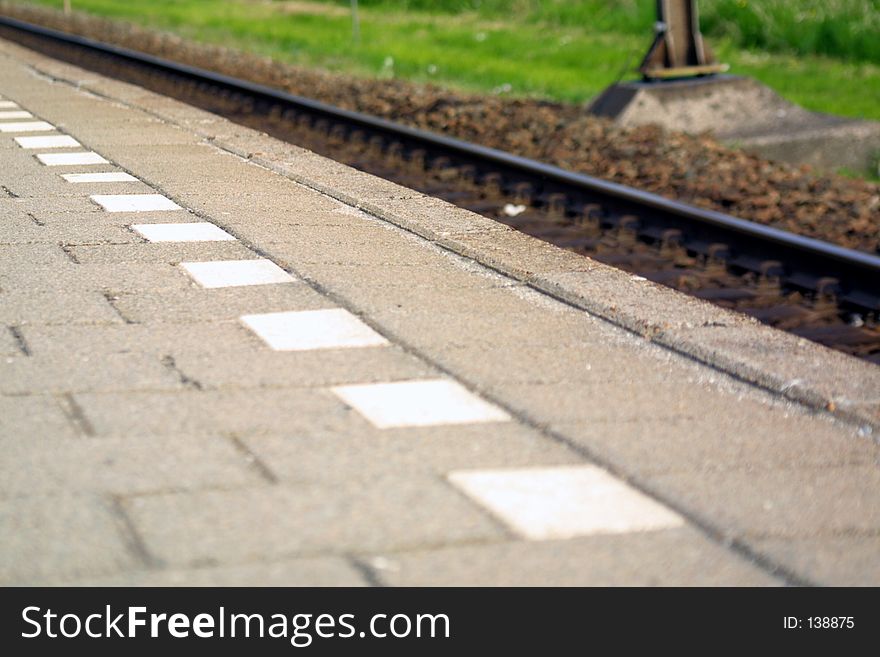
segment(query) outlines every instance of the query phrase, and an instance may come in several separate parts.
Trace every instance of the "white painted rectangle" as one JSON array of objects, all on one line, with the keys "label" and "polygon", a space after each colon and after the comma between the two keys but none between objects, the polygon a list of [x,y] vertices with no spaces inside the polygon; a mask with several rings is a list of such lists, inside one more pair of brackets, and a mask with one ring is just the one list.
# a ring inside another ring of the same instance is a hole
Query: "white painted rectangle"
[{"label": "white painted rectangle", "polygon": [[6,100],[0,100],[0,109],[14,109],[19,107],[15,102]]},{"label": "white painted rectangle", "polygon": [[44,149],[81,147],[80,143],[72,137],[67,135],[54,135],[50,136],[15,137],[15,141],[24,149]]},{"label": "white painted rectangle", "polygon": [[581,536],[663,530],[684,526],[684,520],[680,515],[628,485],[605,470],[593,465],[523,468],[491,470],[456,471],[448,475],[449,481],[524,537],[533,540],[565,539]]},{"label": "white painted rectangle", "polygon": [[29,112],[21,110],[14,110],[12,111],[0,111],[0,120],[27,119],[31,119],[35,117]]},{"label": "white painted rectangle", "polygon": [[125,182],[138,182],[137,178],[125,172],[107,172],[105,173],[82,173],[62,174],[62,178],[68,182],[73,183],[102,183]]},{"label": "white painted rectangle", "polygon": [[35,155],[38,160],[47,166],[75,166],[86,165],[109,164],[109,162],[99,154],[92,152],[80,152],[78,153],[43,153]]},{"label": "white painted rectangle", "polygon": [[295,282],[295,278],[268,259],[253,259],[248,260],[213,261],[201,262],[184,262],[179,265],[203,288],[216,288],[286,283]]},{"label": "white painted rectangle", "polygon": [[454,381],[438,379],[432,380],[341,386],[332,388],[333,392],[378,428],[410,427],[509,421],[510,417],[504,410],[485,401]]},{"label": "white painted rectangle", "polygon": [[51,131],[55,130],[54,126],[46,122],[40,121],[32,121],[28,122],[0,123],[0,132],[6,133],[27,132],[34,132]]},{"label": "white painted rectangle", "polygon": [[132,229],[150,242],[192,242],[215,241],[235,241],[234,237],[213,224],[205,222],[197,223],[172,223],[131,225]]},{"label": "white painted rectangle", "polygon": [[241,316],[241,321],[265,342],[270,348],[280,351],[299,351],[325,349],[358,348],[387,345],[387,340],[355,316],[343,309],[330,309],[326,310],[284,312]]},{"label": "white painted rectangle", "polygon": [[91,195],[90,198],[108,212],[141,212],[182,210],[181,206],[160,194],[124,194],[120,195]]}]

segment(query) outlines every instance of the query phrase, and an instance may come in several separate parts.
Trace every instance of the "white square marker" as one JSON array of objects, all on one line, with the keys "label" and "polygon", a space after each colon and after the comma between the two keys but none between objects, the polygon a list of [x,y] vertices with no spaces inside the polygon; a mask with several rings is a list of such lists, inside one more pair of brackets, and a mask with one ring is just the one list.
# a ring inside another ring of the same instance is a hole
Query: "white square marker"
[{"label": "white square marker", "polygon": [[99,154],[92,152],[81,152],[77,153],[54,153],[36,154],[38,160],[47,166],[74,166],[85,165],[108,164],[110,163]]},{"label": "white square marker", "polygon": [[0,132],[6,133],[23,132],[52,131],[55,130],[54,126],[46,122],[40,121],[32,121],[28,122],[0,123]]},{"label": "white square marker", "polygon": [[323,349],[354,348],[382,346],[387,344],[387,340],[359,319],[344,309],[327,309],[329,310],[284,312],[241,316],[241,321],[256,334],[271,348],[278,351],[299,351]]},{"label": "white square marker", "polygon": [[193,242],[216,241],[235,241],[234,237],[213,224],[205,222],[197,223],[172,223],[131,225],[131,228],[150,242]]},{"label": "white square marker", "polygon": [[174,211],[184,209],[176,203],[160,194],[125,194],[121,195],[91,195],[91,199],[109,212],[138,212],[161,211]]},{"label": "white square marker", "polygon": [[43,149],[60,148],[81,147],[81,144],[71,136],[62,135],[56,136],[48,136],[16,137],[15,140],[23,149]]},{"label": "white square marker", "polygon": [[295,278],[272,262],[266,259],[252,259],[250,260],[212,261],[204,262],[184,262],[179,265],[203,288],[218,288],[295,282]]},{"label": "white square marker", "polygon": [[25,119],[31,119],[35,117],[29,112],[21,110],[15,110],[13,111],[0,111],[0,120]]},{"label": "white square marker", "polygon": [[0,109],[14,109],[19,107],[15,102],[6,100],[0,100]]},{"label": "white square marker", "polygon": [[343,386],[331,388],[335,394],[365,417],[377,428],[409,427],[507,421],[511,419],[505,411],[483,400],[453,380],[431,380]]},{"label": "white square marker", "polygon": [[62,174],[62,178],[68,182],[73,183],[101,183],[124,182],[138,182],[137,178],[125,172],[106,172],[104,173],[82,173]]},{"label": "white square marker", "polygon": [[681,516],[643,494],[601,468],[591,465],[576,466],[542,467],[493,470],[456,471],[448,475],[449,481],[490,511],[525,538],[536,540],[564,539],[580,536],[662,530],[680,527],[685,523]]}]

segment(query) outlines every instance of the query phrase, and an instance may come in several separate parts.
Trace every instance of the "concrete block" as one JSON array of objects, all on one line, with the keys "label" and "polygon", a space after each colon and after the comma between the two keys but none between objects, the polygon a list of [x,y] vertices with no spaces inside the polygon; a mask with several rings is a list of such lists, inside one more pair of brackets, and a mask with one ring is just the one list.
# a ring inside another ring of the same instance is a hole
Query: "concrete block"
[{"label": "concrete block", "polygon": [[213,564],[314,554],[330,555],[348,552],[368,552],[498,538],[504,534],[495,524],[439,480],[404,477],[369,486],[297,487],[278,486],[246,490],[206,492],[128,498],[125,505],[149,550],[168,563],[176,565]]},{"label": "concrete block", "polygon": [[233,488],[265,484],[265,479],[229,439],[215,436],[188,436],[176,434],[163,436],[128,438],[30,440],[22,437],[1,440],[4,457],[0,465],[0,497],[16,497],[42,495],[66,495],[92,492],[121,495],[213,488]]},{"label": "concrete block", "polygon": [[608,535],[560,541],[508,542],[383,554],[364,561],[373,567],[381,581],[393,586],[776,586],[782,583],[770,574],[691,529],[678,529],[622,535]]},{"label": "concrete block", "polygon": [[143,561],[132,548],[125,521],[110,503],[99,497],[87,495],[80,496],[66,494],[59,496],[43,496],[0,500],[0,523],[4,528],[4,539],[0,545],[0,582],[7,586],[47,584],[63,580],[109,575],[128,569],[143,567]]}]

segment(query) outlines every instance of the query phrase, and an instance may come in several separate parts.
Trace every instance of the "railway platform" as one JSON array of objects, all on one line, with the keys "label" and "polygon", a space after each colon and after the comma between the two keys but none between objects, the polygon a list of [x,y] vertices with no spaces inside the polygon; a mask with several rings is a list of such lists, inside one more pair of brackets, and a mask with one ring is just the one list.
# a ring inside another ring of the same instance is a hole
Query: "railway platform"
[{"label": "railway platform", "polygon": [[3,584],[242,585],[860,585],[880,583],[880,375],[877,368],[541,242],[497,223],[337,163],[189,106],[0,41],[0,573]]}]

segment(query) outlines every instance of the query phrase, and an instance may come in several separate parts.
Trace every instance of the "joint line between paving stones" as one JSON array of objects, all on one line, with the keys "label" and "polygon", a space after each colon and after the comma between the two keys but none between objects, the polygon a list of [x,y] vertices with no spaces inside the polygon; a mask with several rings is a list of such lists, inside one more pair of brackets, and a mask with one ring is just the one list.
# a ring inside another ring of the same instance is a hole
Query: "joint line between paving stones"
[{"label": "joint line between paving stones", "polygon": [[111,496],[111,508],[113,513],[122,525],[122,534],[131,552],[149,569],[153,569],[162,566],[162,562],[151,554],[143,538],[138,531],[134,523],[124,507],[122,499],[118,496]]},{"label": "joint line between paving stones", "polygon": [[60,407],[77,432],[86,437],[92,437],[96,436],[96,432],[91,422],[87,417],[81,407],[70,392],[56,397]]},{"label": "joint line between paving stones", "polygon": [[197,390],[203,390],[203,385],[199,381],[185,373],[177,364],[173,356],[171,355],[164,355],[161,360],[162,364],[172,372],[179,380],[182,385],[187,388]]},{"label": "joint line between paving stones", "polygon": [[266,462],[250,449],[244,441],[236,434],[231,433],[226,435],[235,449],[240,453],[248,464],[264,479],[270,484],[275,485],[279,483],[279,479]]},{"label": "joint line between paving stones", "polygon": [[370,587],[379,588],[385,588],[387,586],[381,579],[376,570],[363,560],[353,555],[345,554],[345,558],[351,567],[361,575]]},{"label": "joint line between paving stones", "polygon": [[9,330],[13,337],[18,347],[24,356],[31,356],[32,353],[19,326],[10,326]]}]

